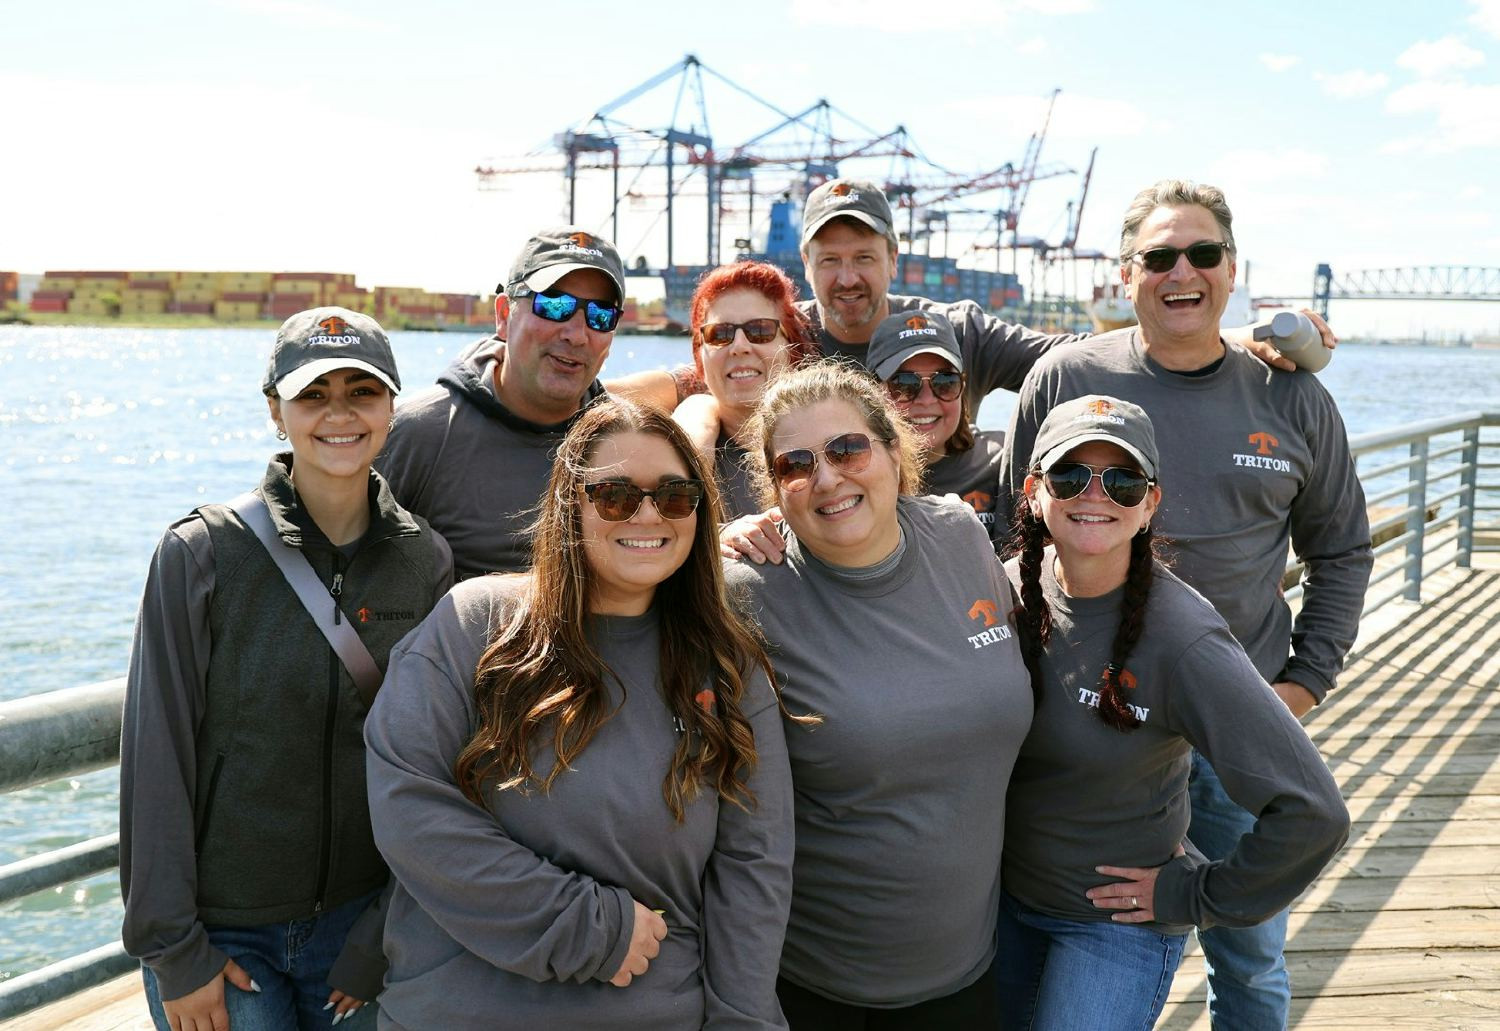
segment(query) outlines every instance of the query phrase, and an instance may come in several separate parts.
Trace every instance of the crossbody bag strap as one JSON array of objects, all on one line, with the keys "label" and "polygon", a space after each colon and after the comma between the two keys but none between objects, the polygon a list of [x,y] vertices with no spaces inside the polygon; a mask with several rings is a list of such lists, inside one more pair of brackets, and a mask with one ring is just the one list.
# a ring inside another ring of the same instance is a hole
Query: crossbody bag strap
[{"label": "crossbody bag strap", "polygon": [[285,543],[276,532],[268,507],[262,498],[253,493],[244,493],[227,504],[246,524],[261,542],[306,610],[350,674],[367,707],[372,705],[383,677],[372,655],[348,620],[335,621],[333,610],[337,605],[303,553]]}]

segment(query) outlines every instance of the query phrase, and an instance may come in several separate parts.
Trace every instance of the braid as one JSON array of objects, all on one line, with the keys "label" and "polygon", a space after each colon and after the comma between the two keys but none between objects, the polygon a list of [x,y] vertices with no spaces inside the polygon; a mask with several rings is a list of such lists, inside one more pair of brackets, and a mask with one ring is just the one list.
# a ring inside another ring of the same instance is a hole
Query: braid
[{"label": "braid", "polygon": [[1142,723],[1127,705],[1124,692],[1134,686],[1133,677],[1124,683],[1125,666],[1142,632],[1153,575],[1154,553],[1154,535],[1149,525],[1132,539],[1130,564],[1122,596],[1120,621],[1112,645],[1110,662],[1103,673],[1098,712],[1106,724],[1121,731],[1133,731]]},{"label": "braid", "polygon": [[1019,557],[1019,569],[1021,576],[1020,605],[1016,613],[1016,622],[1023,659],[1030,675],[1034,699],[1039,702],[1042,692],[1040,662],[1051,635],[1051,613],[1041,588],[1041,566],[1046,538],[1046,529],[1042,520],[1033,516],[1024,500],[1017,505],[1013,526],[1012,547]]}]

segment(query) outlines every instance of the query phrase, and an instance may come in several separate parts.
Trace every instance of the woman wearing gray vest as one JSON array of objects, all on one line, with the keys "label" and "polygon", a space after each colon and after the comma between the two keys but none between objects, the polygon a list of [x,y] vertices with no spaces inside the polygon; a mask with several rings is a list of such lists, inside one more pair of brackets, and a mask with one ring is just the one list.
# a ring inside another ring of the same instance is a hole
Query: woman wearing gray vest
[{"label": "woman wearing gray vest", "polygon": [[764,630],[789,712],[821,716],[819,725],[786,725],[795,790],[796,846],[792,903],[777,991],[792,1029],[842,1027],[992,1029],[996,1020],[992,968],[1006,782],[1033,710],[1029,681],[1007,616],[1013,607],[1009,583],[972,508],[952,499],[916,495],[920,465],[914,433],[892,409],[879,385],[862,370],[832,362],[787,372],[769,388],[754,423],[755,457],[766,478],[763,502],[779,505],[788,529],[785,562],[759,566],[743,560],[730,567],[731,585],[745,592]]},{"label": "woman wearing gray vest", "polygon": [[207,505],[169,527],[154,554],[134,635],[121,741],[121,867],[125,949],[142,962],[151,1017],[162,1031],[370,1026],[384,968],[378,895],[389,877],[372,838],[364,782],[363,721],[388,651],[452,585],[451,557],[445,541],[398,506],[370,463],[386,439],[399,380],[387,336],[370,317],[332,307],[298,313],[281,326],[263,385],[272,419],[291,450],[274,456],[257,488],[228,505]]},{"label": "woman wearing gray vest", "polygon": [[[1150,1029],[1162,1008],[1190,928],[1253,925],[1281,911],[1314,879],[1345,840],[1350,823],[1336,784],[1306,733],[1257,671],[1214,608],[1157,561],[1151,522],[1161,497],[1156,441],[1150,419],[1138,405],[1091,394],[1054,407],[1038,430],[1017,512],[1018,555],[1006,567],[1022,598],[1018,629],[1037,690],[1037,712],[1010,781],[997,970],[1005,1027],[1033,1029]],[[1210,863],[1185,838],[1189,824],[1188,773],[1194,747],[1211,762],[1232,798],[1259,818],[1228,858]]]},{"label": "woman wearing gray vest", "polygon": [[725,605],[711,473],[684,433],[662,412],[614,398],[591,405],[564,437],[536,524],[531,573],[471,579],[457,587],[392,654],[389,675],[367,725],[371,805],[379,844],[397,878],[385,939],[391,967],[381,1005],[382,1028],[673,1031],[785,1028],[773,988],[791,888],[791,790],[780,717],[762,648]]}]

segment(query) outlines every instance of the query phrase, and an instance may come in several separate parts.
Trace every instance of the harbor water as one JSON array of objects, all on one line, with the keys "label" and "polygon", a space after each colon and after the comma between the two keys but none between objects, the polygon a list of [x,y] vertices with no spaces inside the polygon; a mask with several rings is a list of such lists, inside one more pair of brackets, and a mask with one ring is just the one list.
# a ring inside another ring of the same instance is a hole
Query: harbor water
[{"label": "harbor water", "polygon": [[[164,527],[197,505],[227,499],[257,482],[276,444],[259,386],[272,337],[268,330],[151,330],[0,326],[0,701],[124,675],[137,603],[148,561]],[[1351,346],[1342,347],[1320,378],[1337,400],[1351,435],[1491,406],[1500,376],[1500,351]],[[121,911],[114,872],[0,906],[0,980],[117,938]],[[0,797],[0,865],[116,829],[118,773],[113,769]],[[396,333],[392,338],[407,393],[423,388],[473,338],[457,333]],[[604,375],[669,367],[689,357],[685,338],[621,336],[616,341]],[[997,393],[980,408],[980,425],[1004,428],[1014,395]]]}]

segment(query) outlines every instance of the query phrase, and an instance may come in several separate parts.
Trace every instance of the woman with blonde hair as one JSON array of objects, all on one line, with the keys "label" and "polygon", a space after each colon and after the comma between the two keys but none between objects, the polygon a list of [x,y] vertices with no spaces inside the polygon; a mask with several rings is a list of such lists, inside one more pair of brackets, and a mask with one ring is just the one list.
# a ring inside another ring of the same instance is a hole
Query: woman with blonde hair
[{"label": "woman with blonde hair", "polygon": [[786,372],[766,393],[750,430],[765,505],[777,505],[785,518],[786,554],[782,564],[735,563],[730,584],[745,594],[766,635],[789,712],[822,717],[816,726],[788,724],[786,733],[795,787],[796,853],[793,894],[778,991],[791,1028],[845,1027],[991,1029],[996,1020],[992,974],[1006,782],[1033,709],[1027,675],[1007,616],[1013,608],[1010,586],[972,508],[953,499],[919,496],[920,456],[914,433],[894,411],[879,385],[856,366],[827,362]]},{"label": "woman with blonde hair", "polygon": [[705,463],[679,428],[656,409],[607,399],[588,408],[563,439],[535,528],[532,572],[464,581],[393,654],[390,673],[368,727],[371,805],[379,844],[398,880],[385,936],[391,968],[381,1006],[388,1027],[625,1029],[784,1028],[773,989],[790,891],[791,801],[780,714],[763,649],[727,607],[716,535],[717,495]]}]

